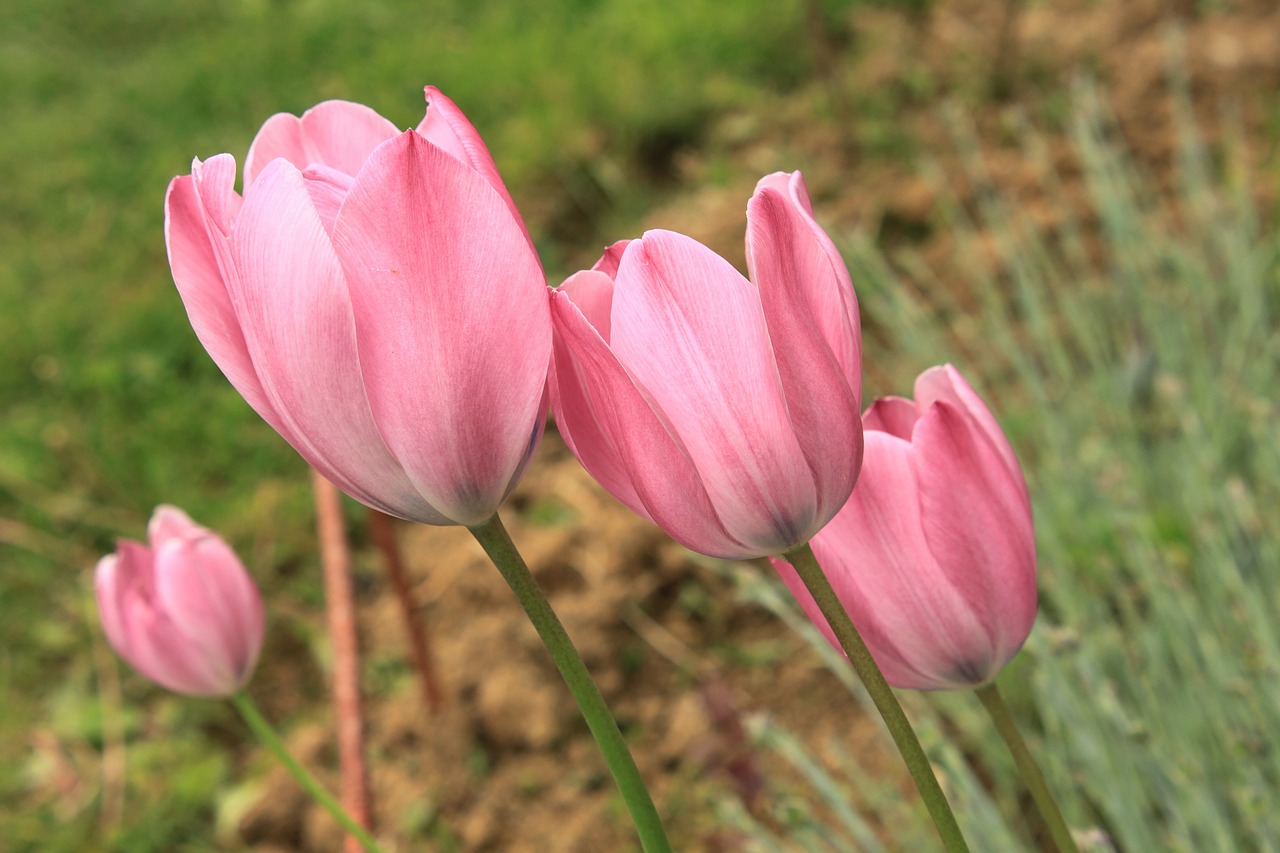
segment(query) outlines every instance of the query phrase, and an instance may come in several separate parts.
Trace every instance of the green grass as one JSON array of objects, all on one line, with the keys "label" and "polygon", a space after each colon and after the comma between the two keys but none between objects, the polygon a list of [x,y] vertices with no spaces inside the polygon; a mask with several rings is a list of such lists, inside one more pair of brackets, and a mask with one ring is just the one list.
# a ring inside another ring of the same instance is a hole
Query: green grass
[{"label": "green grass", "polygon": [[[950,358],[966,373],[994,406],[1024,464],[1034,501],[1040,557],[1041,615],[1027,646],[1001,681],[1072,827],[1089,833],[1098,850],[1201,852],[1280,849],[1280,749],[1280,671],[1277,515],[1280,498],[1280,456],[1275,439],[1275,390],[1280,361],[1280,238],[1261,229],[1241,151],[1231,135],[1218,167],[1192,125],[1182,85],[1174,85],[1181,135],[1175,196],[1163,197],[1131,163],[1096,90],[1076,91],[1071,134],[1088,186],[1095,231],[1068,216],[1053,229],[1039,229],[993,193],[972,217],[953,204],[948,213],[977,299],[962,309],[918,258],[902,254],[891,264],[874,248],[855,238],[847,247],[865,315],[883,339],[866,341],[866,353],[893,344],[902,373],[894,387],[876,393],[908,392],[913,372]],[[1024,799],[1007,755],[973,695],[906,695],[974,850],[1013,850],[1030,844]],[[804,753],[794,738],[763,721],[757,741],[791,761],[807,781],[807,796],[826,803],[836,818],[807,850],[934,849],[922,811],[889,797],[832,743],[825,766]],[[752,570],[735,573],[744,594],[778,612],[808,638],[859,700],[867,701],[848,667],[805,620],[785,593]],[[1029,126],[1022,128],[1028,161],[1041,164],[1043,188],[1060,212],[1072,211],[1044,157],[1045,141]],[[960,122],[957,139],[975,181],[987,185],[978,149]],[[738,813],[763,850],[790,849],[771,831]],[[978,254],[977,224],[986,226],[999,248],[995,260]],[[872,820],[893,828],[893,844],[868,837]]]}]

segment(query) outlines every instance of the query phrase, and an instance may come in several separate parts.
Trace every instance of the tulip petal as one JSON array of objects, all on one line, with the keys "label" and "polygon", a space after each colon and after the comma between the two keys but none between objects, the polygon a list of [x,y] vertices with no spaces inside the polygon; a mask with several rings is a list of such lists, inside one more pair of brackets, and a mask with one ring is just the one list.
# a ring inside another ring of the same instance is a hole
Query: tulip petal
[{"label": "tulip petal", "polygon": [[550,358],[551,332],[545,282],[536,256],[504,198],[480,174],[410,130],[376,149],[357,178],[338,217],[333,239],[349,287],[359,347],[359,362],[378,429],[418,490],[453,523],[474,524],[489,518],[500,503],[513,476],[527,460],[541,428],[540,409]]},{"label": "tulip petal", "polygon": [[[972,685],[967,672],[956,671],[956,656],[987,655],[991,639],[965,603],[964,594],[945,573],[930,551],[922,534],[922,519],[911,444],[888,434],[868,431],[862,475],[848,504],[811,542],[815,556],[890,684],[899,688],[930,689]],[[784,578],[808,614],[834,644],[834,635],[792,568],[780,568]]]},{"label": "tulip petal", "polygon": [[603,272],[611,278],[616,278],[623,254],[630,240],[619,240],[607,247],[601,256],[593,266],[592,270]]},{"label": "tulip petal", "polygon": [[266,121],[252,142],[245,163],[245,187],[252,185],[270,162],[277,158],[284,158],[300,170],[315,165],[323,165],[354,177],[375,147],[398,134],[396,126],[367,106],[340,100],[330,100],[316,105],[299,117],[286,113],[275,114]]},{"label": "tulip petal", "polygon": [[974,613],[979,623],[990,627],[990,660],[973,662],[975,668],[984,663],[992,676],[1017,652],[1034,622],[1037,604],[1035,546],[1032,521],[1024,484],[1011,482],[998,449],[991,444],[980,425],[963,410],[946,401],[935,402],[915,425],[913,465],[919,485],[923,535],[949,582],[963,597],[968,610]]},{"label": "tulip petal", "polygon": [[1003,431],[985,403],[953,365],[947,364],[925,370],[916,380],[914,393],[918,411],[924,413],[935,401],[944,400],[964,411],[973,418],[1000,454],[1006,467],[1018,482],[1023,482],[1023,475],[1015,454]]},{"label": "tulip petal", "polygon": [[372,418],[360,370],[351,305],[341,268],[300,172],[285,160],[275,160],[264,170],[245,200],[234,236],[238,286],[230,292],[249,350],[259,367],[264,390],[289,431],[282,431],[300,453],[334,483],[363,502],[395,515],[431,523],[443,523],[444,517],[420,495],[386,447]]},{"label": "tulip petal", "polygon": [[793,428],[813,474],[821,504],[818,516],[825,521],[835,514],[849,497],[857,478],[862,450],[862,423],[860,415],[860,336],[856,301],[847,272],[829,240],[808,214],[808,201],[798,172],[782,190],[765,180],[749,202],[747,244],[749,266],[759,294]]},{"label": "tulip petal", "polygon": [[795,311],[805,316],[826,342],[860,404],[862,363],[860,316],[855,290],[844,259],[829,237],[813,217],[811,204],[801,172],[769,174],[759,182],[748,208],[747,259],[752,279],[765,293],[767,279],[777,281],[777,287],[798,303]]},{"label": "tulip petal", "polygon": [[[226,235],[239,202],[234,196],[235,164],[230,155],[220,155],[203,164],[193,163],[193,175],[173,178],[168,188],[165,205],[165,235],[172,274],[192,327],[201,343],[231,384],[263,419],[288,438],[288,433],[264,391],[249,353],[227,290],[226,280],[235,276],[234,264],[229,260]],[[218,213],[218,222],[212,222],[206,203]]]},{"label": "tulip petal", "polygon": [[433,144],[479,173],[498,193],[504,201],[533,249],[533,244],[521,215],[506,187],[487,147],[479,133],[454,102],[433,86],[426,86],[425,91],[428,107],[424,117],[417,127],[417,131]]},{"label": "tulip petal", "polygon": [[652,231],[627,246],[619,269],[613,303],[612,350],[674,429],[732,538],[756,547],[758,555],[779,553],[811,536],[817,510],[814,478],[790,422],[756,289],[724,260],[694,240],[672,232]]},{"label": "tulip petal", "polygon": [[551,307],[555,334],[552,405],[561,434],[589,473],[611,494],[637,513],[657,523],[675,539],[695,551],[728,558],[744,556],[753,551],[736,540],[724,529],[693,465],[604,341],[565,292],[552,292]]},{"label": "tulip petal", "polygon": [[918,411],[915,402],[901,397],[884,397],[876,399],[863,415],[864,430],[874,430],[886,433],[910,442],[915,424],[918,418]]}]

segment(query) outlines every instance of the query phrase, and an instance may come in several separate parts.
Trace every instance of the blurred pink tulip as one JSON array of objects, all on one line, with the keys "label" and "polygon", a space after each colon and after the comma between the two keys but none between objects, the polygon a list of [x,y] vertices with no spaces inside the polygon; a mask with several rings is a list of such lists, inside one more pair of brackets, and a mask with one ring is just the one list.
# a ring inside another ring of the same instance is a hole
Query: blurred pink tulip
[{"label": "blurred pink tulip", "polygon": [[114,650],[142,675],[171,690],[194,696],[225,697],[236,693],[248,682],[255,668],[264,635],[263,607],[256,586],[230,547],[213,532],[194,523],[184,512],[171,506],[158,506],[148,526],[149,546],[121,539],[114,554],[102,557],[95,572],[96,594],[104,632]]},{"label": "blurred pink tulip", "polygon": [[[811,543],[815,556],[889,683],[897,688],[928,689],[978,687],[992,681],[1022,646],[1033,625],[1037,611],[1036,558],[1031,508],[1023,474],[1011,447],[987,407],[953,366],[947,365],[926,370],[915,382],[915,402],[894,396],[877,400],[865,413],[865,455],[861,477],[847,505]],[[809,616],[834,645],[834,635],[792,567],[780,559],[773,562]]]},{"label": "blurred pink tulip", "polygon": [[521,475],[542,432],[547,407],[545,384],[551,349],[551,328],[544,275],[526,229],[479,134],[451,101],[429,86],[427,114],[416,130],[401,131],[368,107],[341,101],[324,102],[298,117],[281,113],[266,121],[246,157],[244,198],[235,193],[236,161],[227,153],[193,163],[192,174],[173,179],[166,198],[166,235],[172,272],[194,330],[223,373],[256,411],[322,474],[358,500],[392,515],[433,524],[476,524],[490,517]]},{"label": "blurred pink tulip", "polygon": [[802,176],[776,172],[760,181],[748,207],[747,259],[750,282],[710,249],[683,235],[660,230],[610,247],[594,268],[571,276],[551,297],[555,338],[551,383],[552,405],[560,433],[588,471],[615,497],[693,550],[720,557],[747,557],[781,553],[811,538],[842,507],[857,479],[862,449],[860,410],[861,341],[856,297],[843,259],[813,217]]}]

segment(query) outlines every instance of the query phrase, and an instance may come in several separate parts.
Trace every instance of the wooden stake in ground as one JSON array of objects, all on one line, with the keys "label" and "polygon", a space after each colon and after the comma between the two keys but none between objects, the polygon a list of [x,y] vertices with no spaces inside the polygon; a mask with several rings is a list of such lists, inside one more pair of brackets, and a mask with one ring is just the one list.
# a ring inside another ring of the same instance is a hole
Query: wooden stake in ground
[{"label": "wooden stake in ground", "polygon": [[[317,526],[322,560],[328,628],[333,650],[333,690],[341,786],[341,803],[349,815],[362,826],[372,830],[367,775],[363,751],[363,722],[359,676],[358,643],[349,551],[344,528],[340,492],[318,472],[312,472],[312,480],[317,516]],[[346,853],[360,853],[362,846],[355,837],[348,835],[345,840]]]},{"label": "wooden stake in ground", "polygon": [[394,520],[389,516],[371,507],[368,511],[368,521],[371,537],[375,546],[380,552],[402,615],[411,658],[418,675],[425,704],[432,714],[438,713],[443,705],[443,693],[431,653],[427,630],[414,605],[411,588],[397,541]]}]

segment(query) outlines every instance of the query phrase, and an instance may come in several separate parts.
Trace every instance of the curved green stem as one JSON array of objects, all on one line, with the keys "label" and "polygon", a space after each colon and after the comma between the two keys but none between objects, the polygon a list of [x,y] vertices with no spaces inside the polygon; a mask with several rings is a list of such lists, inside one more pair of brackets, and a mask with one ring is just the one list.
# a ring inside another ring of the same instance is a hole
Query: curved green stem
[{"label": "curved green stem", "polygon": [[345,811],[336,799],[323,787],[321,783],[290,755],[279,736],[258,709],[248,694],[242,691],[229,698],[254,733],[288,770],[307,793],[333,816],[348,834],[356,838],[367,853],[381,853],[381,849],[371,835]]},{"label": "curved green stem", "polygon": [[974,690],[1009,749],[1038,810],[1046,824],[1056,847],[1060,853],[1078,853],[1078,848],[1038,766],[1028,748],[1007,705],[994,682]]},{"label": "curved green stem", "polygon": [[820,567],[808,543],[783,554],[784,558],[792,565],[817,604],[881,715],[916,785],[946,849],[952,853],[969,850],[954,815],[936,778],[927,757],[902,708]]},{"label": "curved green stem", "polygon": [[505,579],[529,617],[563,677],[600,749],[624,799],[646,853],[670,853],[671,847],[655,807],[621,732],[566,631],[541,591],[496,513],[488,520],[469,529]]}]

